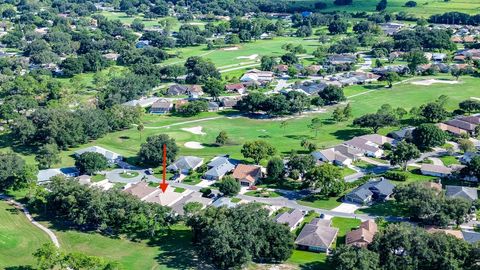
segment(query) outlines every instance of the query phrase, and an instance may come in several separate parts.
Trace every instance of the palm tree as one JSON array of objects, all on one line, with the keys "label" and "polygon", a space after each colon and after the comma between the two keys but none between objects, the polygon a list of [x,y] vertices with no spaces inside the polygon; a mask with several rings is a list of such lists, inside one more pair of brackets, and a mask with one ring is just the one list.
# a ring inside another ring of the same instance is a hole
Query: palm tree
[{"label": "palm tree", "polygon": [[284,135],[285,134],[285,130],[289,123],[287,123],[289,122],[285,120],[280,123],[280,126],[283,130]]},{"label": "palm tree", "polygon": [[143,123],[140,123],[137,127],[138,132],[139,130],[140,136],[140,142],[142,139],[142,131],[144,130],[144,126]]}]

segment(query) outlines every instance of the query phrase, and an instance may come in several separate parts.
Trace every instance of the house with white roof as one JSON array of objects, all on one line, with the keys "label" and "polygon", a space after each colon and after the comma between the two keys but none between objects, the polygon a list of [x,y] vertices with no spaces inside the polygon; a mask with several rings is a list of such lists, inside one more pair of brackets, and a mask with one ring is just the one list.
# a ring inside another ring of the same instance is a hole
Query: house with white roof
[{"label": "house with white roof", "polygon": [[98,153],[102,155],[106,158],[109,163],[114,164],[118,163],[118,162],[123,160],[123,156],[119,154],[99,146],[93,146],[75,151],[75,156],[79,156],[84,153],[89,152],[93,152]]}]

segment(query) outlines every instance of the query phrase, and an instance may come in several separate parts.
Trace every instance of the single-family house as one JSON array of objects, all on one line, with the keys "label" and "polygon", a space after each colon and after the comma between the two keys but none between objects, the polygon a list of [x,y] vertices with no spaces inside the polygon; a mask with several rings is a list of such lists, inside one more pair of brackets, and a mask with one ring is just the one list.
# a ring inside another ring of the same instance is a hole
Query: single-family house
[{"label": "single-family house", "polygon": [[311,251],[316,252],[328,252],[332,244],[335,240],[338,234],[339,229],[331,227],[331,220],[328,220],[316,218],[309,223],[305,225],[296,239],[295,243],[298,249]]},{"label": "single-family house", "polygon": [[220,103],[223,108],[226,109],[230,109],[235,107],[240,99],[238,98],[223,98]]},{"label": "single-family house", "polygon": [[422,174],[425,175],[427,175],[439,177],[447,177],[451,176],[452,172],[452,169],[448,167],[441,165],[426,164],[422,164],[421,169],[420,169]]},{"label": "single-family house", "polygon": [[372,220],[367,220],[361,223],[359,228],[351,231],[346,234],[346,244],[349,245],[360,247],[366,247],[371,243],[372,243],[374,236],[377,232],[378,231],[377,224]]},{"label": "single-family house", "polygon": [[214,112],[219,111],[220,107],[220,105],[216,102],[211,101],[209,102],[208,103],[208,111],[210,112]]},{"label": "single-family house", "polygon": [[201,158],[193,156],[182,156],[173,163],[166,168],[170,171],[171,171],[175,172],[179,174],[184,174],[184,175],[188,174],[199,167],[203,164],[203,158]]},{"label": "single-family house", "polygon": [[400,31],[405,25],[400,23],[394,23],[391,22],[387,23],[380,23],[379,26],[382,31],[387,35],[393,35]]},{"label": "single-family house", "polygon": [[374,201],[383,201],[389,198],[393,192],[394,186],[389,180],[383,178],[381,179],[368,182],[356,188],[346,195],[345,194],[344,201],[349,202],[360,204],[368,204]]},{"label": "single-family house", "polygon": [[232,202],[230,198],[226,197],[222,197],[214,201],[211,205],[214,207],[222,207],[224,206],[228,208],[232,208],[237,206],[237,203]]},{"label": "single-family house", "polygon": [[348,141],[344,142],[345,145],[363,152],[367,156],[379,158],[383,156],[384,151],[381,148],[382,145],[386,143],[393,143],[393,139],[381,135],[375,134],[363,135],[365,136],[356,137]]},{"label": "single-family house", "polygon": [[157,97],[149,97],[147,98],[142,98],[134,100],[129,101],[122,104],[124,106],[134,107],[139,106],[143,108],[149,107],[153,105],[159,98]]},{"label": "single-family house", "polygon": [[144,200],[149,196],[160,191],[158,188],[150,187],[147,182],[143,181],[127,185],[123,192],[127,193],[136,197],[140,199],[140,200]]},{"label": "single-family house", "polygon": [[458,230],[448,229],[443,229],[432,227],[431,226],[426,228],[426,231],[431,234],[436,233],[440,233],[453,236],[459,239],[463,240],[463,236],[462,231]]},{"label": "single-family house", "polygon": [[412,133],[415,128],[416,127],[406,127],[399,130],[388,133],[387,136],[395,140],[400,140],[407,139],[411,138]]},{"label": "single-family house", "polygon": [[317,162],[319,161],[328,163],[332,163],[336,165],[343,166],[347,166],[352,164],[353,160],[350,158],[337,151],[333,148],[323,150],[319,151],[315,151],[311,154]]},{"label": "single-family house", "polygon": [[478,192],[476,188],[462,186],[458,186],[448,185],[444,188],[446,188],[446,196],[452,198],[460,198],[465,199],[469,201],[474,201],[478,199]]},{"label": "single-family house", "polygon": [[318,93],[323,91],[327,86],[327,84],[323,82],[305,82],[302,84],[294,85],[293,89],[304,93],[307,95],[313,95],[318,94]]},{"label": "single-family house", "polygon": [[280,73],[284,73],[288,72],[288,67],[289,69],[288,65],[282,64],[280,64],[276,66],[275,65],[274,69],[276,72],[282,74]]},{"label": "single-family house", "polygon": [[175,85],[170,85],[167,91],[167,95],[171,96],[186,95],[187,95],[188,89],[189,91],[188,86],[175,84]]},{"label": "single-family house", "polygon": [[447,121],[446,124],[462,129],[467,131],[468,133],[472,134],[476,133],[475,132],[476,125],[468,122],[457,119],[454,119]]},{"label": "single-family house", "polygon": [[462,136],[460,135],[465,134],[469,133],[467,131],[460,128],[443,123],[437,123],[436,126],[440,129],[447,132],[457,136]]},{"label": "single-family house", "polygon": [[231,159],[227,156],[218,156],[211,160],[207,165],[208,169],[205,173],[203,177],[204,179],[209,180],[219,180],[223,178],[226,174],[232,172],[235,168],[239,161]]},{"label": "single-family house", "polygon": [[273,81],[274,77],[274,73],[269,71],[262,71],[255,69],[254,69],[247,71],[240,79],[241,82],[249,83],[249,82],[253,83],[264,84]]},{"label": "single-family house", "polygon": [[432,61],[438,62],[442,62],[446,59],[447,55],[444,53],[433,53],[432,56]]},{"label": "single-family house", "polygon": [[327,63],[331,64],[332,65],[337,65],[352,64],[356,62],[356,57],[355,55],[345,54],[338,54],[334,55],[329,55],[327,58]]},{"label": "single-family house", "polygon": [[74,177],[75,177],[79,176],[79,172],[77,168],[73,167],[64,167],[66,168],[61,168],[49,169],[39,170],[37,174],[37,182],[40,183],[44,183],[50,181],[51,178],[55,176]]},{"label": "single-family house", "polygon": [[471,244],[476,244],[474,243],[480,242],[480,233],[478,232],[472,231],[468,231],[464,230],[463,232],[462,230],[462,235],[464,240]]},{"label": "single-family house", "polygon": [[242,187],[243,186],[248,186],[246,187],[254,186],[259,179],[261,178],[262,174],[261,167],[253,165],[240,164],[234,169],[233,173],[233,177],[239,181]]},{"label": "single-family house", "polygon": [[99,146],[93,146],[75,151],[75,156],[79,156],[84,153],[89,152],[93,152],[98,153],[102,155],[106,158],[109,163],[114,164],[118,163],[118,162],[123,160],[123,157],[119,154]]},{"label": "single-family house", "polygon": [[479,155],[480,155],[479,153],[475,152],[468,152],[464,153],[460,159],[460,162],[465,164],[469,163],[472,159],[473,158]]},{"label": "single-family house", "polygon": [[304,214],[301,210],[295,209],[293,209],[293,210],[279,214],[275,217],[274,221],[281,224],[285,224],[290,228],[290,232],[297,228],[304,218]]},{"label": "single-family house", "polygon": [[480,116],[476,115],[471,115],[473,116],[467,116],[458,118],[458,120],[459,120],[470,123],[476,125],[480,125]]},{"label": "single-family house", "polygon": [[362,151],[346,146],[348,145],[341,144],[333,147],[335,151],[336,151],[349,158],[353,161],[357,161],[358,159],[364,155]]},{"label": "single-family house", "polygon": [[204,93],[202,87],[203,86],[197,85],[191,85],[187,87],[187,89],[186,94],[191,98],[196,99],[203,95]]},{"label": "single-family house", "polygon": [[212,199],[208,198],[202,197],[202,194],[198,192],[193,192],[185,196],[176,202],[172,205],[171,206],[172,210],[181,215],[184,215],[184,207],[187,203],[196,202],[201,204],[202,205],[202,209],[206,207],[212,203]]},{"label": "single-family house", "polygon": [[228,92],[237,92],[239,94],[245,94],[247,90],[244,84],[240,83],[232,83],[234,84],[229,84],[225,85],[225,90]]},{"label": "single-family house", "polygon": [[172,102],[166,99],[159,99],[153,103],[150,109],[150,113],[155,114],[164,114],[170,112],[173,106]]}]

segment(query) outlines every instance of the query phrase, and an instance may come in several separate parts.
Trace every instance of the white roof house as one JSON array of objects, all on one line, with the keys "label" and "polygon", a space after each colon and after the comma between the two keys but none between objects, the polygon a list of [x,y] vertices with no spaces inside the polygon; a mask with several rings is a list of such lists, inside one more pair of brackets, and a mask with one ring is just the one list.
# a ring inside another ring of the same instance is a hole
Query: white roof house
[{"label": "white roof house", "polygon": [[75,155],[79,156],[80,155],[87,152],[93,152],[98,153],[102,155],[111,163],[117,163],[117,162],[122,160],[123,158],[121,155],[114,152],[108,150],[102,147],[98,146],[93,146],[86,148],[75,151]]},{"label": "white roof house", "polygon": [[324,149],[326,150],[317,151],[313,152],[312,155],[317,161],[319,161],[331,163],[342,166],[347,166],[352,164],[353,160],[350,158],[335,150],[335,148]]},{"label": "white roof house", "polygon": [[44,183],[49,181],[52,177],[60,175],[60,176],[71,177],[75,177],[79,175],[79,172],[77,168],[73,167],[69,167],[65,168],[58,168],[50,169],[40,170],[37,175],[37,179],[38,183]]}]

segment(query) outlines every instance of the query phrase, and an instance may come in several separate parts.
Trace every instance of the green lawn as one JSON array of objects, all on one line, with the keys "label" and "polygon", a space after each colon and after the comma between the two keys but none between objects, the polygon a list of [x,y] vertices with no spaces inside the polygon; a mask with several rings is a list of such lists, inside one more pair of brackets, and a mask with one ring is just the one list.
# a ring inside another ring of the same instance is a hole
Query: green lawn
[{"label": "green lawn", "polygon": [[32,266],[36,263],[32,253],[43,244],[49,242],[50,240],[46,234],[38,228],[32,225],[21,211],[8,204],[6,201],[0,201],[0,269],[6,269],[9,267],[20,267],[10,269],[24,269],[20,266],[24,266],[26,270],[28,266]]},{"label": "green lawn", "polygon": [[[448,1],[440,0],[416,0],[417,6],[413,8],[404,7],[406,0],[388,0],[388,3],[386,11],[391,12],[399,12],[401,11],[414,14],[420,17],[428,18],[429,15],[454,11],[472,14],[480,13],[480,0],[452,0]],[[326,12],[333,11],[362,12],[362,11],[369,12],[374,12],[378,1],[376,0],[353,0],[353,5],[341,6],[336,6],[333,4],[333,0],[322,1],[328,4],[327,9],[321,10]],[[316,1],[310,0],[296,0],[295,2],[306,4],[312,4]]]},{"label": "green lawn", "polygon": [[280,197],[282,195],[279,193],[274,191],[260,190],[256,190],[254,191],[249,191],[244,194],[244,195],[256,197],[268,197],[272,198],[276,197]]},{"label": "green lawn", "polygon": [[233,197],[235,198],[231,198],[231,202],[233,203],[237,203],[241,201],[241,199],[239,198]]},{"label": "green lawn", "polygon": [[312,207],[330,210],[340,205],[341,201],[340,202],[339,197],[335,197],[325,198],[315,195],[312,195],[301,199],[297,201],[299,204]]},{"label": "green lawn", "polygon": [[106,179],[106,176],[103,174],[96,174],[92,176],[91,179],[92,182],[98,182]]},{"label": "green lawn", "polygon": [[128,171],[124,173],[120,173],[120,176],[123,178],[134,178],[138,176],[139,174],[138,172],[134,171]]},{"label": "green lawn", "polygon": [[407,171],[399,170],[397,169],[392,171],[398,171],[406,174],[408,178],[407,179],[407,180],[403,182],[399,181],[392,181],[392,183],[396,185],[399,184],[407,184],[413,182],[428,182],[436,179],[439,177],[430,176],[426,175],[422,175],[419,168],[408,166]]},{"label": "green lawn", "polygon": [[174,192],[181,193],[182,193],[187,189],[179,187],[175,187]]},{"label": "green lawn", "polygon": [[445,166],[456,165],[460,164],[459,160],[456,157],[452,156],[443,156],[438,158],[443,162]]},{"label": "green lawn", "polygon": [[87,233],[60,228],[56,229],[51,226],[58,238],[63,249],[69,252],[81,252],[87,254],[106,258],[110,260],[117,261],[122,265],[123,269],[194,269],[196,265],[195,259],[196,259],[191,242],[191,233],[190,229],[182,225],[174,225],[170,233],[162,237],[154,243],[145,241],[134,242],[124,239],[106,237],[97,233]]},{"label": "green lawn", "polygon": [[356,172],[356,171],[348,167],[343,167],[341,168],[342,170],[342,176],[345,177],[349,175],[357,173]]},{"label": "green lawn", "polygon": [[357,210],[356,213],[361,214],[370,214],[382,216],[404,216],[405,214],[405,209],[401,208],[398,204],[395,203],[395,201],[390,200],[382,203],[377,203],[367,208]]}]

